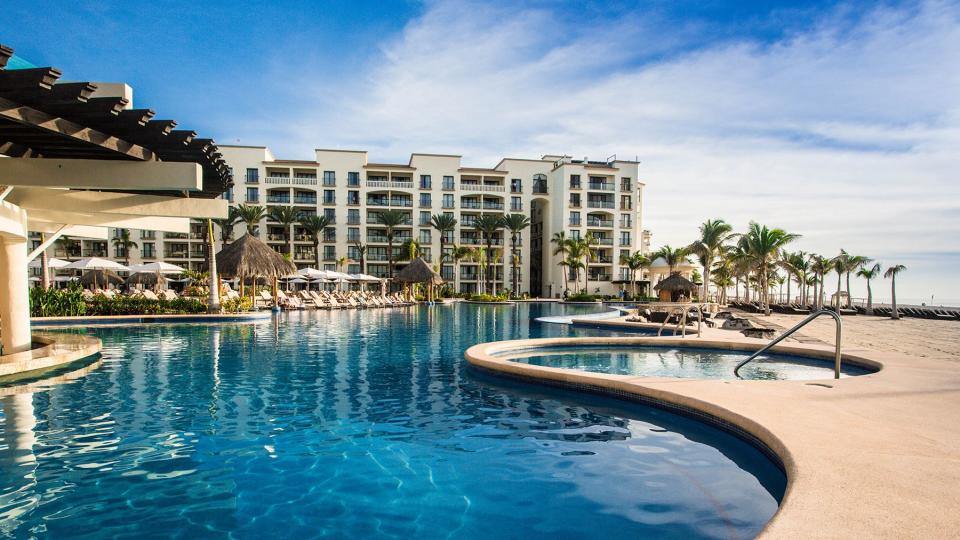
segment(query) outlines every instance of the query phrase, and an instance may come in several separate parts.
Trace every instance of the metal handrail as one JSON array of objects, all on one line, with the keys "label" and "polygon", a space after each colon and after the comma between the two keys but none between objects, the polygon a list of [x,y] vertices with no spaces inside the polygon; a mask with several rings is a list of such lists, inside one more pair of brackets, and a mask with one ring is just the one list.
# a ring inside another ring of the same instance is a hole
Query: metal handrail
[{"label": "metal handrail", "polygon": [[841,351],[842,321],[840,315],[831,310],[825,309],[821,309],[811,314],[799,323],[779,336],[738,364],[734,370],[734,375],[739,377],[739,371],[742,367],[786,338],[811,321],[822,315],[829,315],[834,318],[836,325],[835,356],[835,379],[840,379],[841,363]]},{"label": "metal handrail", "polygon": [[702,338],[702,331],[703,311],[700,305],[690,305],[688,306],[678,306],[671,309],[658,331],[657,337],[661,336],[663,330],[671,317],[675,314],[679,315],[677,324],[675,326],[673,336],[677,335],[677,331],[681,331],[681,337],[685,339],[686,329],[686,323],[689,311],[692,309],[696,310],[698,315],[697,336]]}]

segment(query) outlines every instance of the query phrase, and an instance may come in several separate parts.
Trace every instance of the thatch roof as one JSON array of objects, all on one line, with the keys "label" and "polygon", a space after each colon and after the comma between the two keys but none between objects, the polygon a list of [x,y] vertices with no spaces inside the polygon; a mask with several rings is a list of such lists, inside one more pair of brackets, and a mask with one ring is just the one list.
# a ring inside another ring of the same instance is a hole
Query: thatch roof
[{"label": "thatch roof", "polygon": [[92,286],[95,284],[99,287],[104,287],[110,284],[118,285],[124,283],[124,279],[116,273],[110,270],[92,270],[84,273],[79,280],[82,285],[86,287]]},{"label": "thatch roof", "polygon": [[256,276],[271,277],[280,277],[296,272],[296,266],[264,243],[249,234],[245,234],[241,238],[226,246],[216,255],[217,269],[220,275],[227,278]]},{"label": "thatch roof", "polygon": [[436,272],[421,258],[416,258],[396,275],[397,279],[404,282],[428,283],[437,284],[443,283],[442,277]]},{"label": "thatch roof", "polygon": [[167,278],[155,272],[137,272],[132,274],[125,280],[128,285],[138,284],[150,286],[154,286],[158,284],[158,280],[162,284],[166,285]]},{"label": "thatch roof", "polygon": [[698,286],[678,273],[675,273],[662,280],[654,286],[654,289],[659,291],[662,290],[673,292],[674,291],[694,291],[698,290]]}]

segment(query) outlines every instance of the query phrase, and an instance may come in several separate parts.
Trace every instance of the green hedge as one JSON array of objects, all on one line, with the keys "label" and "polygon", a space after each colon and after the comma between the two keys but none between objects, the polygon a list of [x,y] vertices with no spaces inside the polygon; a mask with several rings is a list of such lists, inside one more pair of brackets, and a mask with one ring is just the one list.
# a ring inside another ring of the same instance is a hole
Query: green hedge
[{"label": "green hedge", "polygon": [[180,298],[173,300],[160,299],[154,300],[138,297],[118,296],[113,298],[97,295],[89,300],[84,300],[82,288],[75,284],[67,288],[44,290],[38,287],[30,289],[30,308],[32,317],[127,315],[192,314],[206,312],[206,305],[199,300],[191,298]]},{"label": "green hedge", "polygon": [[81,316],[87,313],[87,307],[83,297],[82,288],[77,284],[73,284],[69,287],[61,289],[49,289],[45,290],[39,287],[30,288],[30,311],[32,317],[73,316]]},{"label": "green hedge", "polygon": [[488,302],[503,302],[509,300],[509,294],[503,293],[498,295],[494,295],[483,293],[481,294],[473,294],[468,297],[469,301]]}]

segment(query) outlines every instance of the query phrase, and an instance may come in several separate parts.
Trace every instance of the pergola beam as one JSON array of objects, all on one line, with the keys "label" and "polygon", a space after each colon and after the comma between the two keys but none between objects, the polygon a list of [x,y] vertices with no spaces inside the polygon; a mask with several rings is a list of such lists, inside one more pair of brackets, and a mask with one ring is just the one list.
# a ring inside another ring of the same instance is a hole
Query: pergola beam
[{"label": "pergola beam", "polygon": [[39,210],[29,210],[29,230],[42,231],[44,226],[48,227],[52,224],[60,224],[67,223],[100,227],[124,228],[179,233],[190,233],[189,218],[175,217],[156,217],[95,213],[83,213],[67,211]]},{"label": "pergola beam", "polygon": [[196,163],[184,162],[143,162],[91,159],[46,158],[42,159],[0,159],[0,184],[33,187],[138,191],[162,190],[195,191],[201,190],[203,185],[202,167]]},{"label": "pergola beam", "polygon": [[31,212],[40,211],[62,211],[86,214],[100,214],[132,217],[149,216],[199,218],[208,218],[216,219],[228,217],[228,202],[221,199],[196,199],[164,196],[109,192],[63,190],[23,187],[19,187],[9,195],[10,201],[21,206]]}]

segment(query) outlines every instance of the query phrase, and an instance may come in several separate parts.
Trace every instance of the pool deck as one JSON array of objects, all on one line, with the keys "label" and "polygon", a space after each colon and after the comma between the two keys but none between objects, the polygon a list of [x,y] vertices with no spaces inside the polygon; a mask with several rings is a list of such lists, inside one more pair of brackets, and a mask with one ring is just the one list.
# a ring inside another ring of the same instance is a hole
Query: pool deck
[{"label": "pool deck", "polygon": [[[780,509],[761,534],[762,538],[945,538],[960,535],[960,372],[955,362],[854,348],[844,349],[844,360],[883,368],[876,373],[837,380],[799,381],[704,380],[608,375],[518,363],[492,354],[506,349],[552,345],[643,345],[648,344],[729,349],[756,350],[767,341],[740,337],[732,332],[710,329],[701,337],[610,337],[530,339],[479,344],[467,350],[464,357],[474,366],[524,379],[648,399],[704,413],[718,421],[731,423],[762,442],[782,460],[789,483]],[[774,348],[774,352],[832,358],[832,347],[818,344],[786,342]]]},{"label": "pool deck", "polygon": [[101,349],[101,343],[99,339],[79,334],[33,332],[33,341],[37,346],[28,351],[0,356],[0,381],[6,382],[35,374],[72,363],[99,353]]}]

